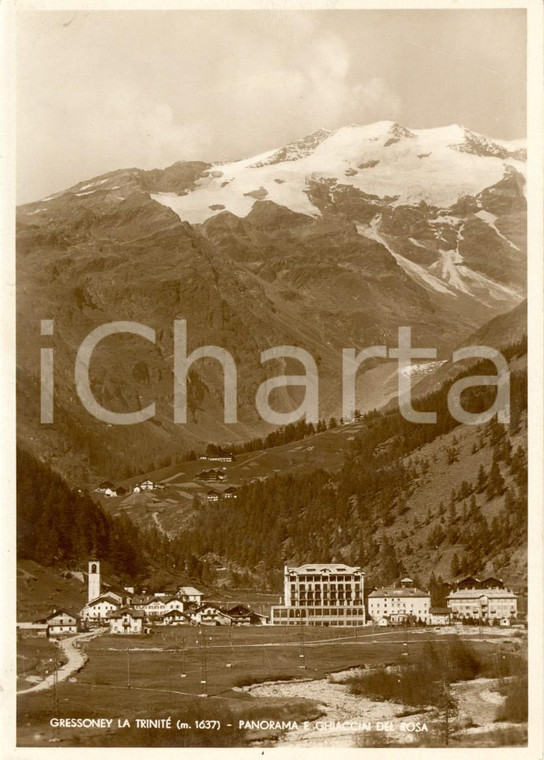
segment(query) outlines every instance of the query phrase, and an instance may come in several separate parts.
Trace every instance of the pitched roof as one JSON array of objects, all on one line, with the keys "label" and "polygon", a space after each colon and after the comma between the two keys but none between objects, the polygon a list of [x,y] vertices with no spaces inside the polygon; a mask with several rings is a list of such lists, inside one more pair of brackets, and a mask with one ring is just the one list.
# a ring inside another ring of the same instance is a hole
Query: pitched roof
[{"label": "pitched roof", "polygon": [[102,594],[89,602],[84,606],[88,607],[93,606],[102,602],[107,601],[119,606],[119,601],[113,595],[109,593]]},{"label": "pitched roof", "polygon": [[107,619],[118,619],[128,614],[134,619],[143,619],[144,615],[143,611],[135,610],[131,608],[123,608],[111,612],[107,615]]},{"label": "pitched roof", "polygon": [[516,598],[516,595],[511,591],[507,589],[488,589],[482,588],[476,589],[470,588],[468,589],[459,589],[448,594],[447,599],[457,599],[461,598],[472,599],[477,599],[482,597],[493,598]]},{"label": "pitched roof", "polygon": [[222,611],[219,605],[215,603],[211,602],[206,602],[208,603],[203,603],[198,606],[194,612],[198,612],[205,609],[209,609],[211,608],[217,610],[218,612],[222,612]]},{"label": "pitched roof", "polygon": [[376,598],[386,598],[409,597],[430,598],[429,592],[415,588],[384,588],[380,589],[376,589],[369,594],[369,597]]},{"label": "pitched roof", "polygon": [[63,608],[61,608],[51,613],[43,619],[46,621],[50,620],[50,619],[59,615],[66,615],[75,618],[77,621],[78,617],[79,616],[75,613],[67,610]]},{"label": "pitched roof", "polygon": [[178,593],[180,593],[184,595],[198,595],[203,596],[203,592],[202,592],[195,588],[191,586],[184,586],[180,588]]}]

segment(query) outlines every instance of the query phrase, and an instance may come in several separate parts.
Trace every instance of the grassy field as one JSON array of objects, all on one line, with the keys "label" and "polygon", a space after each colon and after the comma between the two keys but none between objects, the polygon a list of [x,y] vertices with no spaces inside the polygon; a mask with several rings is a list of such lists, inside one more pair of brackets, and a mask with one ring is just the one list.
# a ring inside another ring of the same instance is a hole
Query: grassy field
[{"label": "grassy field", "polygon": [[17,564],[17,619],[23,621],[32,621],[44,617],[49,614],[55,609],[80,610],[87,600],[87,585],[73,577],[65,577],[56,567],[44,567],[30,560],[19,560]]},{"label": "grassy field", "polygon": [[43,677],[47,671],[51,670],[51,666],[50,662],[53,658],[57,663],[66,661],[63,653],[55,643],[51,642],[45,638],[33,638],[23,638],[17,642],[17,688],[23,688],[31,686],[31,682],[27,681],[28,676],[36,676]]},{"label": "grassy field", "polygon": [[[58,685],[55,696],[54,690],[18,697],[19,743],[25,746],[43,746],[56,739],[63,745],[128,745],[231,746],[248,743],[247,736],[235,728],[238,717],[248,720],[260,717],[290,720],[309,720],[319,715],[318,704],[311,699],[254,699],[239,687],[268,680],[323,678],[330,673],[361,665],[400,664],[418,656],[426,641],[447,641],[450,636],[428,630],[373,632],[367,629],[285,628],[274,627],[236,628],[206,628],[181,627],[158,630],[151,636],[101,636],[88,644],[89,663],[75,678]],[[168,715],[189,722],[207,717],[222,722],[222,731],[137,731],[113,727],[109,730],[53,729],[48,723],[56,708],[60,717],[155,718]],[[475,644],[482,649],[507,646],[506,642],[491,644],[481,640]]]},{"label": "grassy field", "polygon": [[126,514],[139,525],[146,528],[159,525],[164,532],[175,534],[184,524],[189,524],[194,513],[193,500],[195,496],[204,501],[211,485],[194,479],[202,469],[225,467],[227,478],[223,486],[233,485],[238,486],[256,479],[263,479],[279,473],[283,474],[309,472],[317,468],[322,468],[333,471],[341,467],[351,442],[356,434],[364,426],[364,422],[355,422],[281,446],[238,455],[233,463],[222,464],[199,460],[179,464],[144,474],[118,484],[131,489],[138,482],[148,477],[156,482],[163,482],[167,487],[163,490],[130,495],[120,498],[108,499],[92,494],[104,509],[111,514]]}]

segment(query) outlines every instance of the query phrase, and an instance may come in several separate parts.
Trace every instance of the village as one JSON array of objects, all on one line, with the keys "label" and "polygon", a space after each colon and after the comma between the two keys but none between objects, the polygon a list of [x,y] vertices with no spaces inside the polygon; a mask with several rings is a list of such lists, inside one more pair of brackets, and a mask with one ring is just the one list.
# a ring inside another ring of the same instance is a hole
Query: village
[{"label": "village", "polygon": [[269,614],[256,611],[246,604],[237,603],[230,606],[223,606],[206,598],[203,592],[191,586],[183,586],[169,591],[137,592],[134,587],[114,588],[103,585],[99,561],[91,560],[88,564],[87,580],[88,600],[80,610],[57,609],[40,620],[17,622],[19,636],[40,636],[55,640],[97,628],[117,635],[150,635],[161,626],[263,626],[331,626],[335,627],[376,626],[382,628],[400,626],[449,626],[453,624],[465,624],[507,627],[514,625],[524,626],[526,619],[526,596],[522,593],[517,594],[505,587],[501,579],[467,577],[454,584],[445,584],[449,589],[444,607],[431,606],[431,592],[415,587],[411,578],[405,577],[392,587],[371,589],[365,593],[365,574],[362,569],[338,564],[306,564],[299,567],[285,567],[282,604],[271,606]]}]

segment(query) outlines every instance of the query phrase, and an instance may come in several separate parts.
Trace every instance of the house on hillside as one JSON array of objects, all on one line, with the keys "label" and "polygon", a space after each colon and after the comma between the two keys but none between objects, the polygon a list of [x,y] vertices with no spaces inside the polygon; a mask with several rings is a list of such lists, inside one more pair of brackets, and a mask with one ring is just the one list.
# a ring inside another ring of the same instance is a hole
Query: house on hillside
[{"label": "house on hillside", "polygon": [[222,482],[227,479],[226,473],[222,470],[216,469],[212,469],[208,470],[204,470],[199,473],[195,476],[195,479],[204,481],[209,482]]},{"label": "house on hillside", "polygon": [[237,490],[239,490],[237,488],[233,486],[229,486],[223,493],[222,495],[223,499],[234,499],[238,498]]},{"label": "house on hillside", "polygon": [[111,613],[106,617],[109,624],[111,634],[121,634],[125,635],[132,634],[141,634],[143,630],[144,613],[130,608],[122,608]]},{"label": "house on hillside", "polygon": [[232,452],[227,454],[223,454],[201,455],[199,456],[199,460],[205,460],[213,462],[231,463],[235,460],[235,456]]},{"label": "house on hillside", "polygon": [[206,498],[208,502],[218,502],[220,497],[218,493],[214,491],[210,490],[207,493]]},{"label": "house on hillside", "polygon": [[468,576],[458,581],[455,585],[456,589],[474,589],[480,587],[480,580],[477,578],[472,576]]},{"label": "house on hillside", "polygon": [[113,483],[109,481],[105,481],[100,484],[94,490],[94,492],[99,493],[105,494],[107,491],[111,492],[115,490],[115,487]]}]

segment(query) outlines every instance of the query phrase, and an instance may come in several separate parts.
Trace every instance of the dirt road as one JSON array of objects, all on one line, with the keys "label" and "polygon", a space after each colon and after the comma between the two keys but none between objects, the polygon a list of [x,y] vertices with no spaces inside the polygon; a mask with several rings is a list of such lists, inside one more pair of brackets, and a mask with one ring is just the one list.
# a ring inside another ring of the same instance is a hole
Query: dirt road
[{"label": "dirt road", "polygon": [[62,640],[59,645],[63,652],[67,660],[56,672],[52,672],[42,681],[31,687],[17,691],[18,695],[44,690],[52,687],[56,679],[57,683],[65,680],[80,669],[86,662],[88,658],[84,650],[80,647],[80,643],[91,639],[105,632],[108,629],[100,628],[89,632],[81,633],[67,639]]}]

